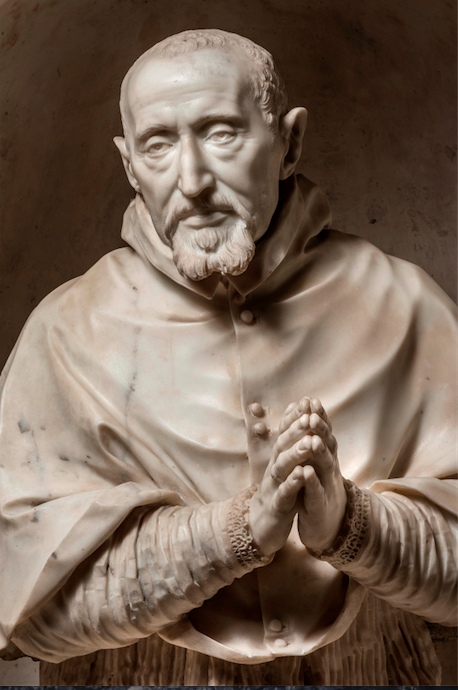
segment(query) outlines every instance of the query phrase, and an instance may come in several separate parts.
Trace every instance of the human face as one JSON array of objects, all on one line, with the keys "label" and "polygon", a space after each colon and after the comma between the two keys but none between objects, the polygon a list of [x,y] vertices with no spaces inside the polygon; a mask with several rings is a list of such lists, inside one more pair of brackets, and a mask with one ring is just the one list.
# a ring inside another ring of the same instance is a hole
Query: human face
[{"label": "human face", "polygon": [[[192,234],[198,242],[199,231],[212,228],[214,237],[227,234],[230,227],[243,220],[255,242],[265,233],[278,202],[279,172],[283,154],[281,138],[267,127],[260,109],[249,91],[249,65],[246,59],[214,49],[207,49],[172,59],[146,61],[135,70],[127,85],[126,98],[128,125],[125,148],[128,174],[132,184],[140,188],[158,234],[167,245],[172,246],[175,234]],[[212,246],[205,240],[205,252],[212,252]]]}]

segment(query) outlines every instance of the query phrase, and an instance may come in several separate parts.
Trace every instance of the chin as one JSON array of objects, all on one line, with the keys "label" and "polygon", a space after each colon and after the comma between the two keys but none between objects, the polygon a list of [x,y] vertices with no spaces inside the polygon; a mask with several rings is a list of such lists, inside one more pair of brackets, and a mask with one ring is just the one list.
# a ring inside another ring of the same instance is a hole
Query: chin
[{"label": "chin", "polygon": [[194,281],[201,281],[216,272],[222,275],[240,275],[247,269],[256,252],[251,230],[244,221],[240,220],[230,227],[217,228],[213,227],[190,231],[178,229],[173,238],[172,246],[174,262],[181,275]]}]

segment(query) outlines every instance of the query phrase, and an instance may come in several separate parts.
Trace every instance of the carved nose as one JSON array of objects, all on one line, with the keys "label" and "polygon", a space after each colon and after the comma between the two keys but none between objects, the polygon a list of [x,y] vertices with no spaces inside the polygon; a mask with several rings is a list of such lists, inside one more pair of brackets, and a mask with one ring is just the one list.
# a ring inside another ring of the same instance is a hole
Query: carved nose
[{"label": "carved nose", "polygon": [[207,189],[213,187],[214,183],[214,177],[206,162],[204,154],[200,149],[198,143],[191,139],[182,140],[179,166],[180,164],[179,174],[178,187],[184,196],[192,198],[198,196]]}]

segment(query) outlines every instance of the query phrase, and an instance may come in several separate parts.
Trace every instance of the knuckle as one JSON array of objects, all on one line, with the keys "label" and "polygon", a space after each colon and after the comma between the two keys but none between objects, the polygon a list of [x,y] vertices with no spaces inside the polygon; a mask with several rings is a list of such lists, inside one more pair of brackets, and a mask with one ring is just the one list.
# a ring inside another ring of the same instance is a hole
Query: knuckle
[{"label": "knuckle", "polygon": [[278,473],[277,468],[277,464],[274,464],[270,470],[270,475],[275,482],[280,482],[281,480],[281,478]]},{"label": "knuckle", "polygon": [[276,449],[277,455],[283,452],[286,448],[285,444],[285,440],[282,434],[282,436],[279,437],[276,444]]},{"label": "knuckle", "polygon": [[277,497],[282,500],[284,499],[287,492],[286,493],[286,488],[284,483],[282,483],[278,488],[277,493]]},{"label": "knuckle", "polygon": [[324,460],[324,466],[326,470],[333,470],[335,466],[335,462],[333,456],[329,453],[327,453]]},{"label": "knuckle", "polygon": [[285,484],[281,484],[279,488],[276,495],[274,503],[275,510],[280,514],[287,513],[289,509],[289,505],[288,505],[290,497],[289,493],[288,488]]},{"label": "knuckle", "polygon": [[275,462],[274,470],[279,478],[280,478],[284,477],[285,467],[287,466],[288,462],[288,453],[282,453],[277,459],[276,464]]}]

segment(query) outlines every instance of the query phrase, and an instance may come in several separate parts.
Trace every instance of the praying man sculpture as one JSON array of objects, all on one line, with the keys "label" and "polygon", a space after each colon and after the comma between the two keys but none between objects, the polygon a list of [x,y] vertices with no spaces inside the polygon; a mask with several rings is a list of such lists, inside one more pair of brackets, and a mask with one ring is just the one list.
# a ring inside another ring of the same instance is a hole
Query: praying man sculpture
[{"label": "praying man sculpture", "polygon": [[124,136],[114,138],[135,196],[125,213],[122,234],[129,247],[110,252],[83,276],[58,288],[39,305],[27,323],[2,375],[0,454],[1,563],[0,644],[7,658],[25,654],[42,660],[42,685],[440,685],[440,669],[425,620],[456,626],[456,313],[453,303],[419,267],[384,254],[365,240],[330,229],[330,208],[322,190],[296,172],[306,125],[305,108],[288,109],[285,89],[269,53],[246,38],[219,30],[194,30],[169,37],[140,56],[123,80],[120,102]]}]

